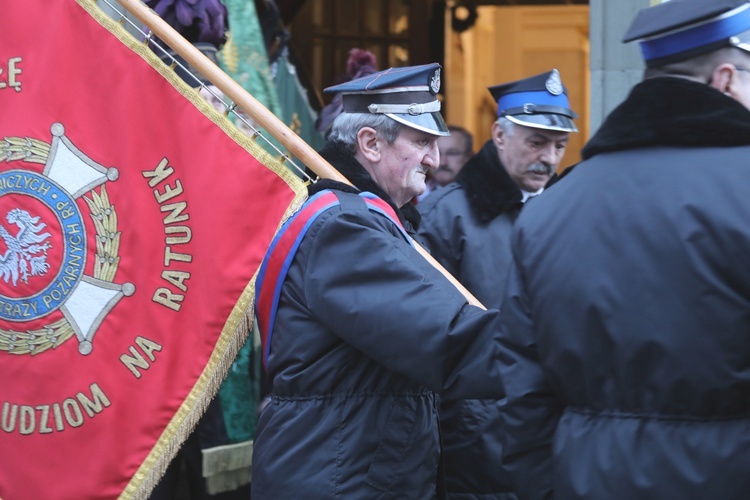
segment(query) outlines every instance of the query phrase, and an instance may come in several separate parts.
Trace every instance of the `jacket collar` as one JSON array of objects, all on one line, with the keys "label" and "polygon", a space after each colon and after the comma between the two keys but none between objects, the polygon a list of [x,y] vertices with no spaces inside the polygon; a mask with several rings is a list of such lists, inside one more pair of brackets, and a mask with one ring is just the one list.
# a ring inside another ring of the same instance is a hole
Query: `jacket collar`
[{"label": "jacket collar", "polygon": [[353,186],[327,179],[322,179],[307,187],[309,196],[326,189],[334,189],[346,192],[356,193],[366,191],[372,193],[385,201],[393,208],[407,232],[412,233],[418,229],[421,217],[415,206],[410,203],[398,208],[389,195],[379,186],[365,169],[356,159],[347,146],[341,143],[328,141],[319,153],[325,159],[353,184]]},{"label": "jacket collar", "polygon": [[475,216],[483,223],[487,223],[499,215],[517,206],[521,206],[522,194],[520,190],[507,172],[499,159],[495,146],[491,140],[485,143],[478,153],[467,162],[457,175],[456,180],[463,188],[466,193],[470,207]]},{"label": "jacket collar", "polygon": [[734,99],[726,96],[708,85],[677,77],[659,77],[645,80],[634,87],[626,100],[611,112],[597,132],[582,150],[583,160],[602,153],[654,146],[715,147],[750,145],[750,111]]}]

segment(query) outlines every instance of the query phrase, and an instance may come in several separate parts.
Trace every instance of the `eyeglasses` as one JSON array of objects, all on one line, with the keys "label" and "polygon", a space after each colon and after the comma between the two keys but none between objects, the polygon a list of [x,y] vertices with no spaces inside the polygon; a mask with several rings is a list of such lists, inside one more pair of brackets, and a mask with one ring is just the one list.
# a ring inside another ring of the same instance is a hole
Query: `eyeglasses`
[{"label": "eyeglasses", "polygon": [[734,66],[735,70],[743,72],[750,72],[750,69],[739,66]]},{"label": "eyeglasses", "polygon": [[445,156],[455,157],[467,155],[470,154],[468,150],[464,151],[460,151],[451,149],[444,153]]}]

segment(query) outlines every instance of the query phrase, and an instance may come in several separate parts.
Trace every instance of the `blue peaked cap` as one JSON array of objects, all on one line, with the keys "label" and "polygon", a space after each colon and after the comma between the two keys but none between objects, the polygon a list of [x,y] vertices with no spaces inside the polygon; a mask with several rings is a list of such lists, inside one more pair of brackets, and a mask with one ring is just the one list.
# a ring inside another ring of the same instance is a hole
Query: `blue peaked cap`
[{"label": "blue peaked cap", "polygon": [[578,132],[573,119],[579,116],[570,109],[567,92],[562,82],[558,71],[554,69],[551,71],[520,80],[494,86],[487,88],[497,103],[497,116],[507,118],[513,122],[523,126],[566,132]]},{"label": "blue peaked cap", "polygon": [[446,136],[450,133],[440,113],[441,104],[437,97],[440,88],[440,65],[435,63],[425,65],[391,68],[324,89],[325,93],[341,93],[344,113],[363,113],[384,114],[402,124],[421,131],[436,135]]},{"label": "blue peaked cap", "polygon": [[639,41],[643,57],[649,68],[687,59],[725,47],[735,47],[750,53],[750,3],[746,0],[672,0],[639,11],[624,37],[623,42]]}]

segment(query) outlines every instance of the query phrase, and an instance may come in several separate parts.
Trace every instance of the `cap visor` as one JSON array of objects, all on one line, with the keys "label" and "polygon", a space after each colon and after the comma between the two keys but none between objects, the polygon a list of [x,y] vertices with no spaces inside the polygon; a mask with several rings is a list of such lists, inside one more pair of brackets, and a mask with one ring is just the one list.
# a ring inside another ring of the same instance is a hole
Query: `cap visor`
[{"label": "cap visor", "polygon": [[733,46],[750,53],[750,30],[748,30],[731,37],[730,42]]},{"label": "cap visor", "polygon": [[523,115],[506,115],[505,117],[516,124],[529,127],[555,131],[570,132],[578,132],[577,127],[571,119],[565,116],[556,114],[527,114]]},{"label": "cap visor", "polygon": [[387,116],[406,126],[434,135],[445,136],[451,135],[443,119],[442,115],[438,112],[430,112],[417,115],[386,113]]}]

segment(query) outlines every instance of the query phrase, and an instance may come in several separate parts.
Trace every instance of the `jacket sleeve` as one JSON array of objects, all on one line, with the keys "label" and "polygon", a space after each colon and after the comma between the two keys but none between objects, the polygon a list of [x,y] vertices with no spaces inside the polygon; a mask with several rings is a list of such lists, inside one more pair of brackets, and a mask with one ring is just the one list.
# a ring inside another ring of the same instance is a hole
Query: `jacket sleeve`
[{"label": "jacket sleeve", "polygon": [[561,406],[540,362],[539,350],[534,335],[530,302],[522,282],[521,268],[516,264],[511,269],[501,318],[502,328],[500,353],[502,375],[507,399],[500,411],[504,422],[503,464],[511,474],[519,498],[540,499],[553,497],[552,441],[561,412]]},{"label": "jacket sleeve", "polygon": [[446,193],[442,193],[440,199],[436,198],[416,206],[422,216],[419,229],[419,235],[424,241],[431,255],[452,275],[461,280],[459,264],[462,259],[463,233],[457,221],[459,217],[451,211],[452,204],[445,198]]},{"label": "jacket sleeve", "polygon": [[465,398],[498,398],[502,395],[498,363],[499,333],[498,310],[485,311],[470,305],[449,281],[410,246],[389,219],[364,211],[343,211],[328,218],[316,232],[305,267],[304,286],[305,299],[311,311],[322,324],[342,340],[392,371],[397,372],[436,392]]}]

